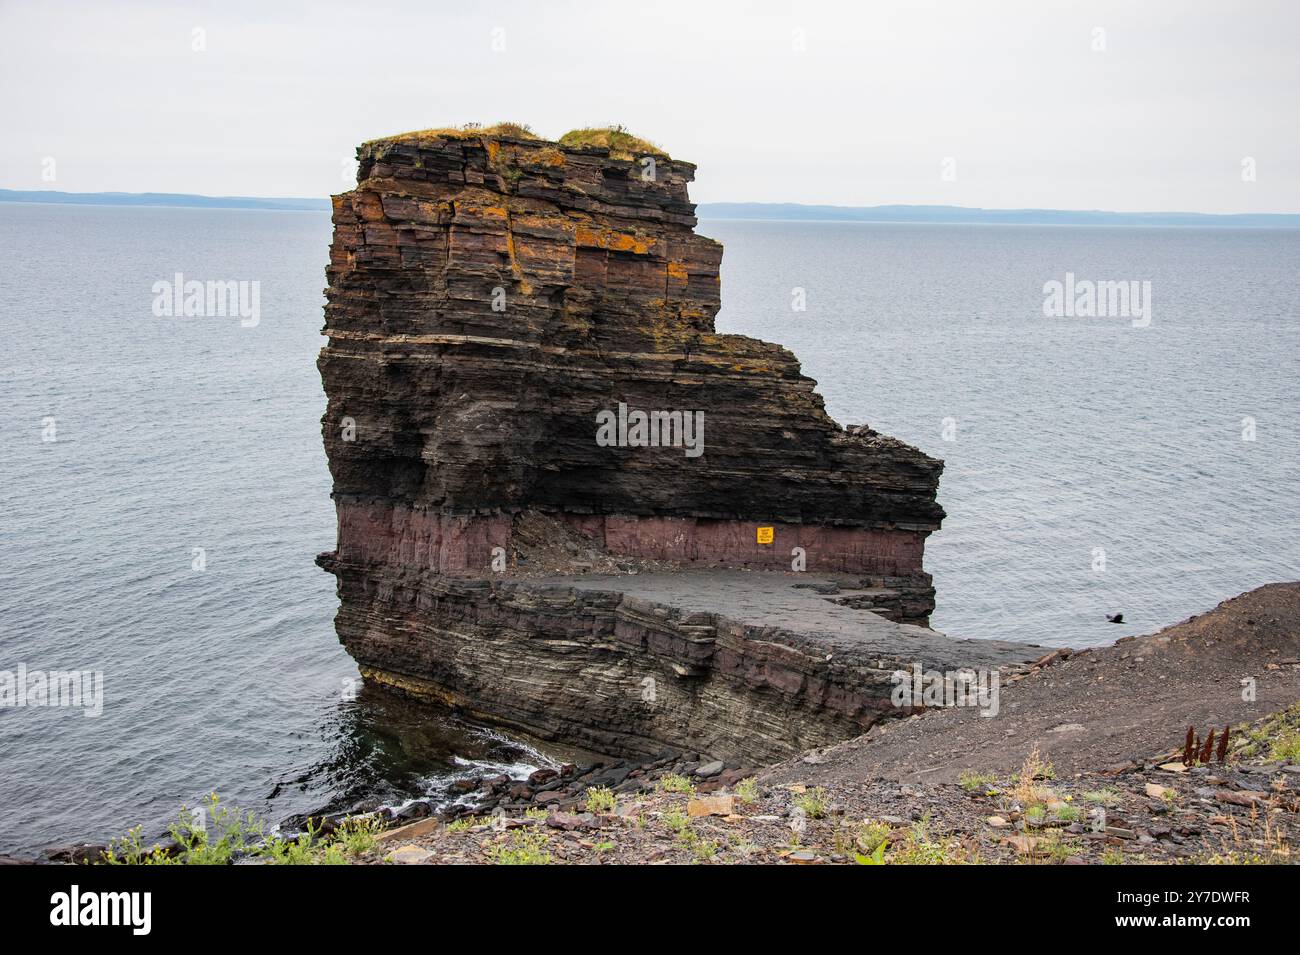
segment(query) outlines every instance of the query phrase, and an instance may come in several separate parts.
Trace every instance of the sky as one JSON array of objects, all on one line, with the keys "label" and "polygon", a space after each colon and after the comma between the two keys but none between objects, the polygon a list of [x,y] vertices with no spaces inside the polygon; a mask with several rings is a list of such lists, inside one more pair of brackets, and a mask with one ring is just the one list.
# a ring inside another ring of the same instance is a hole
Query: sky
[{"label": "sky", "polygon": [[1300,212],[1300,4],[1290,0],[1074,2],[1003,0],[936,2],[797,2],[793,0],[558,0],[163,2],[0,0],[0,188],[320,197],[350,188],[355,145],[367,139],[412,129],[506,120],[524,123],[550,139],[579,126],[619,124],[698,165],[694,201],[759,201],[870,205],[906,203],[1131,211]]}]

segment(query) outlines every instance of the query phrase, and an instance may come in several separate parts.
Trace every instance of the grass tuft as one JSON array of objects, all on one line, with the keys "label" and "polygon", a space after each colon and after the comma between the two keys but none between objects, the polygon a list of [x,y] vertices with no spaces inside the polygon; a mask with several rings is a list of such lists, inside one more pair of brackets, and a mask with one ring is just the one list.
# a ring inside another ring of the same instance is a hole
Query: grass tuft
[{"label": "grass tuft", "polygon": [[397,142],[414,143],[439,139],[455,139],[462,140],[483,137],[503,137],[532,140],[542,140],[528,125],[509,122],[500,122],[487,126],[471,123],[461,127],[446,127],[417,130],[378,138],[369,142]]},{"label": "grass tuft", "polygon": [[820,819],[826,817],[829,806],[829,800],[827,790],[821,787],[817,787],[805,793],[796,796],[794,802],[797,807],[803,810],[807,817],[811,819]]},{"label": "grass tuft", "polygon": [[594,814],[606,814],[611,813],[616,809],[617,798],[615,793],[608,787],[593,787],[587,789],[586,810]]},{"label": "grass tuft", "polygon": [[1114,807],[1119,805],[1121,801],[1121,796],[1118,790],[1111,785],[1100,789],[1085,791],[1081,794],[1081,798],[1088,803],[1109,807]]},{"label": "grass tuft", "polygon": [[663,792],[678,793],[693,795],[695,791],[694,786],[687,777],[676,774],[666,774],[658,781],[658,789]]},{"label": "grass tuft", "polygon": [[982,773],[971,770],[963,770],[958,777],[959,785],[968,792],[987,792],[996,782],[996,777],[990,773]]},{"label": "grass tuft", "polygon": [[499,865],[545,865],[551,863],[552,857],[549,851],[548,836],[542,831],[514,830],[506,841],[489,847],[488,854],[493,863]]},{"label": "grass tuft", "polygon": [[289,839],[275,835],[263,836],[264,824],[253,813],[222,805],[214,792],[199,811],[182,807],[177,820],[169,826],[171,846],[146,845],[141,838],[141,826],[130,829],[123,838],[112,840],[102,859],[107,865],[228,865],[243,857],[255,857],[279,865],[342,865],[374,848],[383,824],[375,817],[350,819],[328,836],[322,836],[319,828],[309,822],[307,831]]},{"label": "grass tuft", "polygon": [[572,130],[560,137],[559,142],[563,146],[604,148],[608,149],[612,158],[630,160],[650,155],[669,159],[668,153],[654,143],[631,134],[621,124],[607,127],[591,127]]}]

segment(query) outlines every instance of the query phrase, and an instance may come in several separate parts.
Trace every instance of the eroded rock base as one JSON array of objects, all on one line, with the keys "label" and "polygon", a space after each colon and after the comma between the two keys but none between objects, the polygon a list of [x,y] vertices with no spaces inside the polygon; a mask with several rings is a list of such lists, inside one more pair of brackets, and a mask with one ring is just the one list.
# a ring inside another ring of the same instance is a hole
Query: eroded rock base
[{"label": "eroded rock base", "polygon": [[457,708],[474,717],[549,739],[621,756],[655,756],[668,747],[757,765],[858,735],[878,721],[901,712],[891,703],[892,673],[918,663],[925,669],[994,668],[1018,671],[1043,653],[1041,647],[988,641],[960,641],[839,602],[848,597],[870,598],[871,589],[843,591],[855,579],[739,570],[690,570],[673,573],[521,579],[475,579],[392,571],[376,575],[326,554],[321,562],[338,576],[342,593],[338,632],[367,677],[414,695]]}]

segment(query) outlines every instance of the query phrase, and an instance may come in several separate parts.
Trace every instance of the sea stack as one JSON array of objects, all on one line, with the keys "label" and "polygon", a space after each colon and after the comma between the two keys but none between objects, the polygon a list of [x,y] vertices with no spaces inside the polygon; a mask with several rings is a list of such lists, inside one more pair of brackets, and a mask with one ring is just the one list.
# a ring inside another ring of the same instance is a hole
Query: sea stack
[{"label": "sea stack", "polygon": [[[597,145],[552,142],[511,128],[414,132],[361,145],[357,189],[335,197],[321,373],[328,402],[322,423],[338,517],[338,549],[318,559],[339,581],[338,635],[367,675],[535,732],[628,750],[652,750],[669,730],[594,729],[611,702],[572,644],[603,639],[601,613],[617,641],[615,610],[553,603],[554,584],[528,583],[527,543],[538,544],[538,526],[569,548],[692,572],[706,567],[768,571],[788,590],[795,571],[849,576],[865,591],[868,623],[927,625],[935,594],[921,563],[926,539],[945,515],[935,499],[943,463],[866,427],[845,429],[832,420],[794,355],[779,345],[715,331],[722,247],[699,233],[687,189],[696,167],[626,135]],[[515,665],[535,680],[587,681],[589,719],[561,699],[508,686]],[[821,733],[796,731],[757,748],[777,753],[818,737],[842,737],[879,715],[875,706]],[[710,662],[679,661],[688,678],[710,673]],[[629,666],[640,685],[647,667],[603,659],[599,666]],[[696,637],[712,640],[710,625],[696,624]],[[714,751],[735,751],[737,744],[715,741]]]}]

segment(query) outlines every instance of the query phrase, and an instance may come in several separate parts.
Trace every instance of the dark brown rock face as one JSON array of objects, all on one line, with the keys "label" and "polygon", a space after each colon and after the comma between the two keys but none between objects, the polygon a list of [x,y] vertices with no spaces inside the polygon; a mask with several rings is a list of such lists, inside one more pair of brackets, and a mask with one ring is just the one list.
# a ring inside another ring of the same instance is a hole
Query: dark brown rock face
[{"label": "dark brown rock face", "polygon": [[[722,247],[699,234],[687,190],[695,167],[664,156],[617,158],[603,148],[570,148],[542,140],[472,136],[393,137],[361,146],[358,187],[335,199],[324,348],[318,361],[329,403],[322,423],[338,514],[338,548],[321,560],[340,580],[339,636],[364,666],[369,645],[390,622],[377,606],[403,588],[414,605],[445,616],[451,577],[492,577],[494,548],[512,554],[512,529],[521,513],[546,512],[611,553],[687,564],[790,570],[798,547],[809,571],[852,573],[900,594],[895,615],[924,624],[934,593],[922,568],[923,542],[944,516],[935,499],[942,463],[903,443],[863,428],[846,431],[833,421],[793,355],[780,346],[714,331]],[[772,527],[772,542],[759,543],[758,527]],[[412,661],[405,677],[429,677]]]},{"label": "dark brown rock face", "polygon": [[342,570],[339,630],[367,678],[539,736],[623,756],[654,756],[666,746],[754,764],[860,735],[881,719],[902,713],[892,705],[893,673],[919,666],[924,672],[970,668],[1018,671],[1043,654],[1042,648],[997,641],[960,640],[844,606],[791,583],[795,575],[710,569],[614,578],[561,578],[519,581],[405,574],[383,581]]}]

